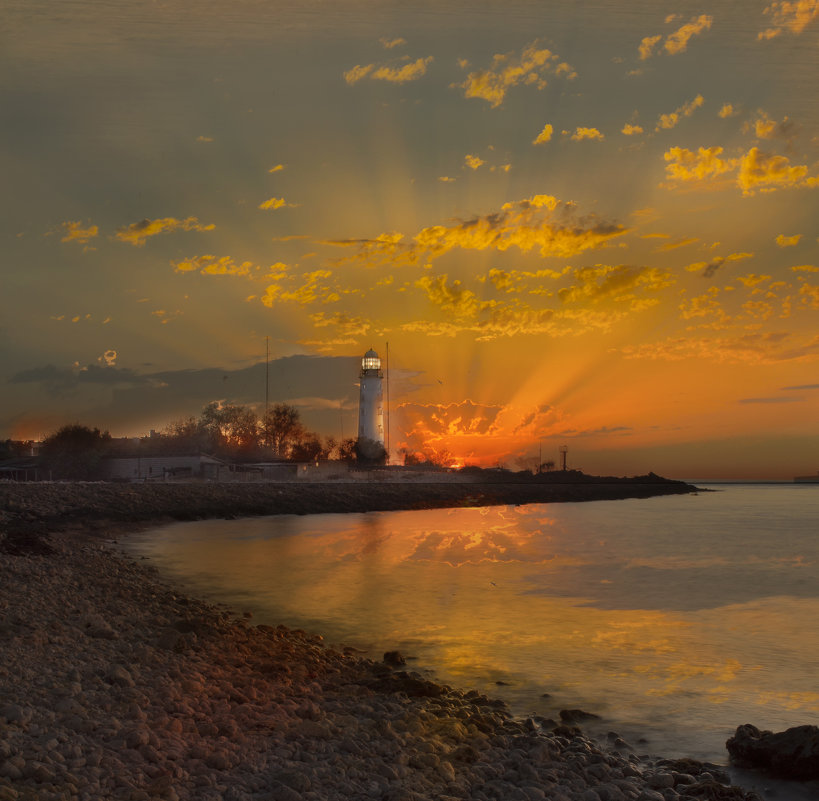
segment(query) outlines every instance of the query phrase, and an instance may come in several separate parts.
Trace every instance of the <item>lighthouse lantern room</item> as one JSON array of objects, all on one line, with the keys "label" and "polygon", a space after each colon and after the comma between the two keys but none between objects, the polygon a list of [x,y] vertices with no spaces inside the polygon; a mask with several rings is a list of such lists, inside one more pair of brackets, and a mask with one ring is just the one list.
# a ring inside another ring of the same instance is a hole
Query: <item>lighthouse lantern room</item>
[{"label": "lighthouse lantern room", "polygon": [[362,360],[360,379],[359,429],[358,436],[360,441],[369,440],[384,446],[383,399],[383,372],[381,368],[381,360],[376,352],[370,348],[365,354]]}]

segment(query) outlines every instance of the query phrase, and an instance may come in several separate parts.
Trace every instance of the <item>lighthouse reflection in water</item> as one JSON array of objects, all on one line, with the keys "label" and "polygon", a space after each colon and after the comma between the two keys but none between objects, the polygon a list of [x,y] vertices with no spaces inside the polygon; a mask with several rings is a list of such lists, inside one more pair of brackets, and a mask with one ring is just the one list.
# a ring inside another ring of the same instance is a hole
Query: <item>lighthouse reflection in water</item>
[{"label": "lighthouse reflection in water", "polygon": [[294,516],[176,524],[128,538],[126,548],[154,559],[160,571],[194,594],[230,604],[239,613],[252,610],[254,622],[300,627],[324,635],[326,642],[356,646],[375,659],[393,648],[415,657],[408,666],[454,686],[476,688],[509,701],[515,713],[554,716],[560,708],[580,707],[604,716],[601,725],[631,738],[647,737],[651,752],[725,761],[724,739],[744,721],[775,730],[815,720],[819,710],[814,668],[819,661],[815,622],[819,617],[819,546],[813,530],[819,515],[819,493],[799,486],[731,487],[716,493],[625,501],[343,515]]}]

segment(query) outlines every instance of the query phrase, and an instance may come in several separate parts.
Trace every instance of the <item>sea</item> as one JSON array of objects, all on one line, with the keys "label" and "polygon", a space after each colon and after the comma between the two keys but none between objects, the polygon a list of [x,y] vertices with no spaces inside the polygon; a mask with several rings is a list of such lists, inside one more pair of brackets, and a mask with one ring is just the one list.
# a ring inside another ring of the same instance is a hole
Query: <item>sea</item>
[{"label": "sea", "polygon": [[[400,650],[409,668],[440,682],[506,699],[515,715],[558,719],[560,709],[582,709],[600,717],[583,728],[595,737],[617,732],[639,753],[728,764],[725,742],[741,723],[777,731],[796,725],[816,724],[819,713],[819,484],[701,483],[697,493],[644,499],[355,514],[327,514],[175,523],[130,536],[120,544],[132,556],[149,559],[179,589],[252,616],[253,623],[281,624],[321,634],[328,645],[349,646],[376,660],[389,650]],[[816,798],[815,790],[793,783],[775,783],[753,773],[733,771],[737,782],[781,799]]]}]

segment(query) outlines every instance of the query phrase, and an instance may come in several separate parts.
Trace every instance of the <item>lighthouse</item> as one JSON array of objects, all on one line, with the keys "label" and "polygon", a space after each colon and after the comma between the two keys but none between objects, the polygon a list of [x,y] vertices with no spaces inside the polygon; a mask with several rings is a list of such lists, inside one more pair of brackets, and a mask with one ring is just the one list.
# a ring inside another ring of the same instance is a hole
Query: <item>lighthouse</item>
[{"label": "lighthouse", "polygon": [[370,458],[381,459],[384,453],[383,386],[383,372],[381,368],[381,360],[376,352],[370,348],[362,359],[360,375],[360,393],[358,442],[359,452]]}]

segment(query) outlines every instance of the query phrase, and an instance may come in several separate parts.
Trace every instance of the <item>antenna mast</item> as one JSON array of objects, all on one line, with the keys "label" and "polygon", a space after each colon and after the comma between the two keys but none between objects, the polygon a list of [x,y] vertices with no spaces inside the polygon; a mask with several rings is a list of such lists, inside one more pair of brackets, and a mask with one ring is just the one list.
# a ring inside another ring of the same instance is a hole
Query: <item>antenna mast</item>
[{"label": "antenna mast", "polygon": [[264,417],[264,429],[265,445],[268,445],[268,427],[267,418],[269,398],[269,336],[265,336],[266,344],[265,373],[265,394]]},{"label": "antenna mast", "polygon": [[390,424],[391,420],[390,409],[390,387],[389,364],[389,344],[387,340],[386,344],[385,365],[386,391],[386,415],[387,419],[386,426],[386,445],[387,465],[390,461]]}]

